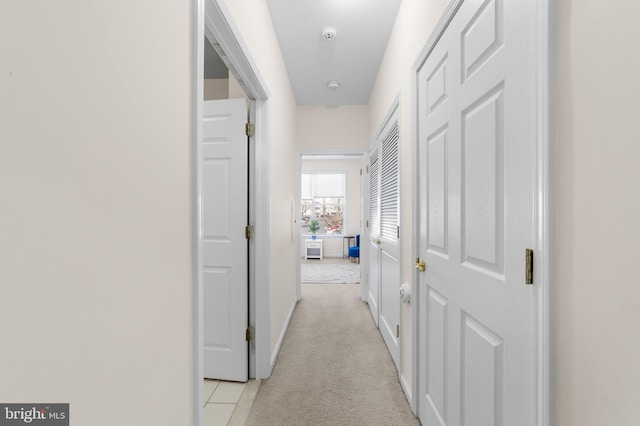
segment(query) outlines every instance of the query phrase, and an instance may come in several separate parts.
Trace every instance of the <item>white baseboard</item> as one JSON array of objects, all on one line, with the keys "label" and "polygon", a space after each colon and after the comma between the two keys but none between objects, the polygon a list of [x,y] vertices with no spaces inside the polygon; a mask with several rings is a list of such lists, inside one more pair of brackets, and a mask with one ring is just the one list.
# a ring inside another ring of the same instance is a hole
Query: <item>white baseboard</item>
[{"label": "white baseboard", "polygon": [[271,357],[271,370],[275,364],[278,355],[282,345],[292,317],[294,311],[298,301],[294,300],[289,312],[281,333]]}]

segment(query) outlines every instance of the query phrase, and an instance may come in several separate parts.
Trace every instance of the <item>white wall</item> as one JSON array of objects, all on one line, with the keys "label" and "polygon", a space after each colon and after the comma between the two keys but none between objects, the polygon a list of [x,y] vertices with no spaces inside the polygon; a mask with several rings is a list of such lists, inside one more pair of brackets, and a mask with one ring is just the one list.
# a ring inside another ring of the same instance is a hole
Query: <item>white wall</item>
[{"label": "white wall", "polygon": [[[226,2],[229,9],[254,62],[266,84],[270,94],[269,103],[270,115],[266,124],[270,140],[270,177],[271,195],[270,199],[271,219],[270,235],[271,257],[270,271],[271,295],[271,342],[273,351],[281,339],[288,316],[296,301],[297,242],[292,232],[294,228],[294,208],[297,197],[297,184],[299,177],[297,167],[297,157],[295,141],[296,104],[271,21],[266,0],[235,0]],[[256,129],[258,133],[265,129]]]},{"label": "white wall", "polygon": [[[412,111],[411,70],[420,52],[438,21],[448,2],[444,0],[403,0],[396,21],[369,103],[369,132],[371,141],[379,131],[385,117],[392,106],[395,99],[399,96],[400,151],[401,155],[400,162],[401,231],[403,262],[401,266],[401,282],[411,283],[413,272],[411,260],[413,231],[411,225],[413,208],[411,200],[412,196],[413,170],[411,131],[414,125]],[[401,323],[402,360],[400,373],[409,390],[411,386],[412,361],[411,356],[411,304],[402,304]]]},{"label": "white wall", "polygon": [[558,426],[638,425],[640,369],[640,290],[638,274],[638,245],[640,241],[640,192],[637,187],[640,182],[638,112],[640,59],[633,41],[640,39],[640,3],[634,0],[619,0],[615,4],[593,0],[558,1],[558,194],[557,198],[558,234]]},{"label": "white wall", "polygon": [[[360,174],[361,164],[360,160],[302,160],[301,170],[310,172],[319,171],[333,171],[346,173],[346,186],[344,220],[345,227],[345,235],[355,235],[361,232],[361,176]],[[325,257],[343,257],[343,243],[346,249],[346,243],[341,236],[319,235],[318,238],[324,239],[323,248],[323,253]],[[301,256],[304,256],[304,239],[309,237],[301,236]]]},{"label": "white wall", "polygon": [[69,402],[72,425],[184,425],[193,423],[192,201],[191,197],[192,109],[192,51],[191,2],[119,1],[7,1],[0,3],[0,172],[0,332],[0,402]]},{"label": "white wall", "polygon": [[214,100],[229,99],[229,89],[230,83],[229,79],[205,79],[203,91],[204,91],[204,100]]},{"label": "white wall", "polygon": [[355,106],[297,106],[296,138],[298,151],[303,154],[312,154],[327,153],[331,154],[344,153],[364,153],[367,149],[369,138],[367,130],[369,126],[369,106],[353,105]]}]

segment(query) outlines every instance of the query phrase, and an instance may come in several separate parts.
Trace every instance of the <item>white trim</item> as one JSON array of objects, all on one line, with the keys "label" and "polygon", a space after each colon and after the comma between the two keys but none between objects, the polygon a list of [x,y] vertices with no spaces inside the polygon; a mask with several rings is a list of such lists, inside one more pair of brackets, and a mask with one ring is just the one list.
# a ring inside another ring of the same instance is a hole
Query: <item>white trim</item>
[{"label": "white trim", "polygon": [[[381,138],[383,138],[383,134],[392,123],[394,121],[399,124],[399,115],[400,97],[398,93],[392,102],[390,107],[381,122],[382,124],[379,126],[374,138],[373,137],[370,143],[367,152],[371,150],[377,143],[381,142]],[[395,120],[394,119],[394,115],[396,115]]]},{"label": "white trim", "polygon": [[310,160],[311,161],[329,160],[327,161],[337,160],[358,161],[362,159],[364,153],[356,153],[334,154],[328,154],[324,153],[320,154],[312,154],[307,153],[303,154],[300,154],[301,159],[304,161]]},{"label": "white trim", "polygon": [[266,86],[259,73],[240,34],[232,20],[231,14],[226,6],[224,0],[205,0],[205,34],[213,44],[217,42],[224,52],[223,60],[249,98],[257,100],[265,100],[269,98],[269,93]]},{"label": "white trim", "polygon": [[[556,325],[555,270],[556,252],[555,229],[556,224],[555,205],[556,164],[555,145],[555,44],[556,0],[537,0],[537,127],[538,132],[537,147],[537,178],[536,245],[540,254],[536,258],[534,276],[541,278],[536,283],[536,339],[537,357],[535,424],[539,426],[554,426],[556,422]],[[414,170],[419,170],[418,133],[419,128],[418,73],[464,0],[451,0],[413,66],[412,73],[412,116],[414,120],[412,130]],[[418,396],[419,392],[419,310],[417,305],[412,308],[412,391],[415,396],[410,403],[413,413],[419,418]],[[419,257],[419,177],[416,171],[413,175],[413,236],[412,240],[413,257]],[[412,300],[421,300],[418,273],[413,271]]]},{"label": "white trim", "polygon": [[291,321],[294,312],[298,302],[296,299],[292,304],[280,336],[277,342],[273,352],[271,356],[271,366],[274,366],[283,343]]},{"label": "white trim", "polygon": [[[418,111],[419,107],[418,98],[418,75],[419,65],[416,63],[412,69],[411,76],[411,113],[413,121],[411,128],[411,153],[413,162],[412,167],[413,171],[412,176],[412,217],[411,221],[413,234],[411,243],[412,251],[411,259],[415,259],[420,257],[419,248],[419,234],[420,230],[419,225],[420,210],[419,203],[419,172],[420,168],[419,151],[419,130]],[[418,328],[419,320],[419,303],[420,291],[418,271],[414,268],[411,279],[412,280],[411,287],[411,314],[412,327],[411,340],[411,354],[412,364],[411,369],[412,385],[411,385],[413,397],[410,402],[410,406],[414,415],[418,418],[419,382],[419,332]],[[424,54],[424,49],[422,53],[420,57]]]},{"label": "white trim", "polygon": [[[412,76],[417,76],[418,71],[427,59],[429,55],[438,42],[451,21],[462,4],[464,0],[451,0],[445,11],[443,13],[441,17],[422,50],[418,56],[418,58],[414,64],[412,71]],[[415,89],[417,92],[418,88],[416,85]]]},{"label": "white trim", "polygon": [[404,376],[400,374],[399,379],[400,383],[408,402],[411,408],[412,406],[413,408],[412,388],[408,384],[405,377]]},{"label": "white trim", "polygon": [[193,405],[194,425],[202,426],[204,421],[202,405],[204,391],[203,387],[204,367],[203,355],[204,351],[204,311],[203,306],[204,302],[201,272],[202,258],[201,242],[199,236],[200,223],[199,222],[201,179],[199,168],[201,153],[202,126],[204,90],[204,0],[194,0],[192,13],[195,24],[192,36],[193,50],[193,86],[192,123],[193,129],[192,152],[192,168],[193,172],[191,185],[192,207],[192,224],[193,278],[193,302],[194,306],[193,319],[193,333],[194,349],[193,353],[194,395]]},{"label": "white trim", "polygon": [[536,286],[538,335],[536,343],[537,349],[537,400],[536,425],[541,426],[554,426],[556,422],[556,352],[556,216],[555,212],[556,180],[555,98],[556,42],[556,0],[538,0],[537,17],[538,36],[537,43],[537,89],[538,139],[537,154],[538,158],[537,183],[538,192],[536,245],[543,251],[534,265],[534,275],[542,278]]},{"label": "white trim", "polygon": [[301,236],[299,218],[299,214],[301,211],[301,180],[303,156],[298,151],[297,156],[297,176],[299,177],[297,181],[296,190],[297,197],[295,203],[296,207],[295,208],[296,215],[294,220],[295,230],[294,239],[295,237],[295,249],[297,254],[296,259],[296,301],[300,301],[302,297],[301,268],[302,260],[302,256],[300,255],[302,247],[301,242]]},{"label": "white trim", "polygon": [[255,312],[250,313],[250,320],[255,330],[256,379],[267,379],[271,374],[272,366],[270,362],[271,334],[271,322],[270,261],[271,255],[270,242],[271,238],[270,219],[270,140],[268,136],[270,133],[268,116],[270,112],[268,101],[260,100],[256,102],[256,124],[255,147],[256,151],[255,168],[255,192],[254,196],[255,206],[255,231],[254,235],[255,253],[255,281],[251,283],[250,289],[253,293],[256,301]]}]

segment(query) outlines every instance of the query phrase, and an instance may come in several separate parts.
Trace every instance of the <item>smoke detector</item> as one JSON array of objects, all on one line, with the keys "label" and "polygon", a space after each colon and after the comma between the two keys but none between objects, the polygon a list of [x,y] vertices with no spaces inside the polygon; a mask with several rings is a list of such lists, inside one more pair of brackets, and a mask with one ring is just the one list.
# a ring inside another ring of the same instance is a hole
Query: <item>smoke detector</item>
[{"label": "smoke detector", "polygon": [[340,82],[336,80],[332,80],[327,82],[327,87],[329,90],[336,91],[338,90],[340,86]]},{"label": "smoke detector", "polygon": [[328,41],[332,41],[334,40],[336,36],[336,32],[335,28],[331,27],[327,27],[322,30],[322,36],[324,40]]}]

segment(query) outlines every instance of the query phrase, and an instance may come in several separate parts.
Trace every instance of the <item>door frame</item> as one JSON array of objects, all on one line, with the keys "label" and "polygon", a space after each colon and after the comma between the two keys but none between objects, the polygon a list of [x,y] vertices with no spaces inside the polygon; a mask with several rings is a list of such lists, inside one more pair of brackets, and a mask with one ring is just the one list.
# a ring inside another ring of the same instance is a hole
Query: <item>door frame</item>
[{"label": "door frame", "polygon": [[249,294],[253,303],[249,303],[249,325],[255,329],[254,350],[249,351],[249,378],[269,378],[272,368],[270,351],[271,343],[270,318],[270,262],[268,233],[270,220],[269,204],[270,194],[270,145],[268,119],[270,113],[268,89],[249,53],[231,16],[230,12],[222,0],[193,0],[192,59],[193,75],[191,108],[193,113],[192,124],[193,139],[192,144],[192,220],[193,280],[193,333],[194,425],[203,425],[203,337],[204,323],[203,286],[200,271],[202,263],[202,250],[198,235],[199,194],[201,189],[199,164],[202,157],[200,143],[202,139],[204,78],[204,37],[215,41],[224,53],[224,62],[240,84],[248,98],[256,129],[251,154],[253,161],[249,171],[252,190],[249,202],[249,215],[255,228],[254,237],[249,250]]},{"label": "door frame", "polygon": [[[535,424],[539,426],[554,426],[556,417],[556,304],[556,240],[555,186],[556,182],[555,98],[556,40],[556,0],[535,0],[537,5],[536,26],[536,103],[537,123],[536,150],[537,162],[536,166],[535,241],[540,250],[534,264],[534,276],[539,277],[535,286],[536,357]],[[412,257],[419,257],[419,171],[418,140],[419,130],[418,73],[462,4],[465,0],[451,0],[412,67],[412,130],[413,180]],[[412,395],[409,399],[414,414],[418,417],[419,373],[419,353],[420,335],[418,306],[414,305],[412,312]],[[418,272],[414,271],[412,276],[414,300],[419,300],[420,291]]]}]

